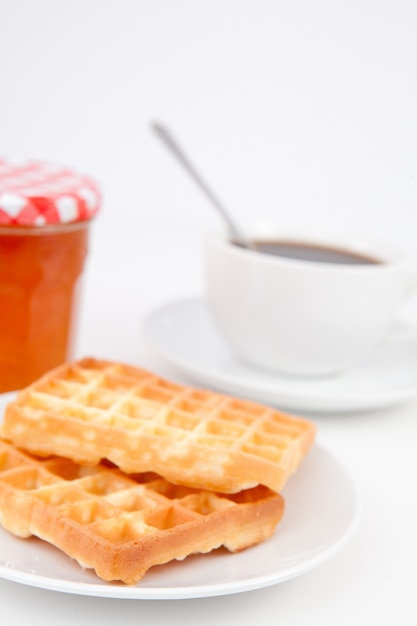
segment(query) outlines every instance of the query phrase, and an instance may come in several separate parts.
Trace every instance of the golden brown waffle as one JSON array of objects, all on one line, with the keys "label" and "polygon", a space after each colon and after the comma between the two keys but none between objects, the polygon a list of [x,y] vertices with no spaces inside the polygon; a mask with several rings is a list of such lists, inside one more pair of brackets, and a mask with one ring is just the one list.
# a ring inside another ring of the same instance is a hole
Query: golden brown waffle
[{"label": "golden brown waffle", "polygon": [[84,360],[57,368],[20,393],[15,401],[9,404],[5,412],[2,435],[20,447],[40,456],[52,454],[69,458],[81,463],[96,464],[106,458],[127,473],[153,471],[172,482],[227,493],[236,492],[262,484],[278,492],[298,466],[314,440],[315,426],[307,420],[288,415],[266,406],[207,391],[174,384],[136,367],[93,359]]},{"label": "golden brown waffle", "polygon": [[13,445],[0,440],[0,522],[7,530],[20,537],[36,536],[49,542],[62,550],[86,568],[93,568],[103,580],[120,580],[131,585],[139,581],[150,567],[176,559],[182,559],[192,553],[206,553],[222,545],[234,552],[264,540],[272,534],[283,513],[283,500],[279,495],[262,486],[234,495],[217,494],[174,485],[155,475],[127,475],[101,464],[94,467],[83,467],[67,459],[56,457],[41,460],[16,449]]}]

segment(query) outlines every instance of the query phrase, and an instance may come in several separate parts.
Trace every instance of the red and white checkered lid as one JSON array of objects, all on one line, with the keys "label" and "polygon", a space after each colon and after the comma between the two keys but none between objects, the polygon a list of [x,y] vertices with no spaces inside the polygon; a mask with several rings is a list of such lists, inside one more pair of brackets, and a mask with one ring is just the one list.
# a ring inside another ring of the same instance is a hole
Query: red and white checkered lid
[{"label": "red and white checkered lid", "polygon": [[68,223],[91,219],[99,210],[101,199],[100,191],[96,182],[89,177],[58,164],[40,161],[8,159],[0,157],[0,225],[42,226],[49,224]]}]

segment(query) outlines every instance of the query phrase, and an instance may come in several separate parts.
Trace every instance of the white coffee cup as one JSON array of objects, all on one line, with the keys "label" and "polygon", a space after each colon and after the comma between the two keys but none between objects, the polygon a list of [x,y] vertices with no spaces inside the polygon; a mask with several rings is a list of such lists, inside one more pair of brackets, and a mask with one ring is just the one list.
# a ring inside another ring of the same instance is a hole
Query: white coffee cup
[{"label": "white coffee cup", "polygon": [[403,251],[390,244],[378,241],[373,236],[312,233],[311,229],[304,232],[300,229],[286,229],[269,227],[257,233],[253,230],[248,233],[255,242],[274,241],[300,243],[304,246],[323,247],[364,256],[373,262],[362,264],[346,264],[293,259],[242,248],[231,242],[225,232],[210,233],[205,239],[204,262],[207,302],[215,327],[236,354],[251,364],[263,369],[285,374],[311,376],[336,374],[352,367],[371,353],[387,337],[402,304],[417,281],[412,261]]}]

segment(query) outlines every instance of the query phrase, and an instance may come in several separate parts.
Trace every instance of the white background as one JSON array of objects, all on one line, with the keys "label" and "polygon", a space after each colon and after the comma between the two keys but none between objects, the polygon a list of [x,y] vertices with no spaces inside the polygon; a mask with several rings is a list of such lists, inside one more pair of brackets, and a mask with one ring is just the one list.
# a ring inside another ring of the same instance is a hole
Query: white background
[{"label": "white background", "polygon": [[175,131],[224,200],[237,215],[252,218],[260,214],[282,220],[314,219],[350,228],[365,227],[403,239],[414,248],[417,198],[417,3],[412,0],[80,0],[55,2],[48,0],[0,0],[0,152],[37,157],[71,164],[96,176],[104,185],[106,215],[174,216],[179,221],[196,218],[209,223],[209,207],[148,131],[151,119],[162,119]]},{"label": "white background", "polygon": [[[0,153],[58,161],[92,174],[101,182],[104,194],[103,210],[94,224],[77,349],[79,353],[155,365],[140,339],[140,320],[155,304],[201,290],[200,247],[202,233],[219,221],[209,205],[151,133],[148,124],[156,118],[170,126],[235,215],[244,223],[260,219],[321,224],[341,229],[371,231],[398,241],[416,256],[417,210],[417,3],[413,0],[116,0],[0,0]],[[321,436],[349,464],[366,497],[364,523],[347,549],[319,570],[274,588],[219,599],[144,603],[73,597],[1,581],[0,602],[17,624],[136,623],[142,619],[179,624],[188,618],[202,623],[252,624],[257,620],[273,624],[283,619],[288,626],[311,624],[416,624],[417,616],[414,599],[417,507],[414,481],[403,482],[415,468],[413,435],[415,406],[371,415],[318,420]]]}]

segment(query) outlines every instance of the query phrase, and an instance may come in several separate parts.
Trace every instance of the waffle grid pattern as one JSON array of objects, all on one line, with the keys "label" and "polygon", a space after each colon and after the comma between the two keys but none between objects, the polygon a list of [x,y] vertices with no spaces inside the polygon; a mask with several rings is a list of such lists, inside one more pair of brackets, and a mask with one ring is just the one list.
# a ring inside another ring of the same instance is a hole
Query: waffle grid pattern
[{"label": "waffle grid pattern", "polygon": [[84,359],[57,369],[21,393],[15,402],[7,408],[3,428],[3,436],[37,454],[59,454],[84,462],[97,463],[103,458],[109,459],[126,472],[155,471],[172,481],[227,492],[237,491],[262,483],[279,492],[311,445],[314,435],[313,425],[306,420],[287,415],[269,407],[223,395],[171,383],[139,368],[93,359]]},{"label": "waffle grid pattern", "polygon": [[265,539],[272,534],[283,513],[283,499],[263,486],[234,495],[218,494],[175,485],[154,474],[124,475],[119,469],[101,464],[94,467],[81,466],[68,459],[57,457],[40,459],[19,450],[7,442],[0,440],[0,521],[4,527],[17,536],[26,537],[33,535],[49,541],[63,550],[83,566],[95,569],[97,574],[105,580],[120,580],[129,584],[137,583],[150,567],[197,552],[207,552],[222,545],[235,552]]}]

